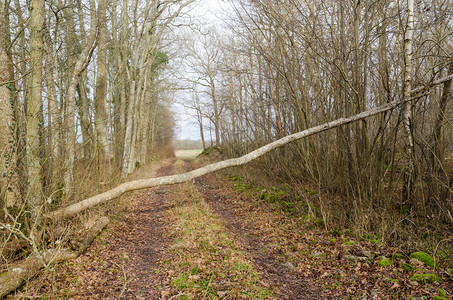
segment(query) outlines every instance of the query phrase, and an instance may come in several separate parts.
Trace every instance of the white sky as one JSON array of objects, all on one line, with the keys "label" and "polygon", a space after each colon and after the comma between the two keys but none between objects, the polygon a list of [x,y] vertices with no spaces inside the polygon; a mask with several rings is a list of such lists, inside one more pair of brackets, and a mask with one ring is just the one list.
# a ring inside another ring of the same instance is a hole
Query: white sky
[{"label": "white sky", "polygon": [[[215,26],[222,26],[222,16],[226,15],[225,11],[228,11],[230,6],[226,0],[200,0],[198,5],[189,14],[194,18],[198,19],[208,27]],[[190,117],[184,107],[176,103],[174,106],[174,110],[176,114],[176,119],[177,123],[176,134],[176,139],[186,139],[197,140],[201,139],[198,125],[195,119]],[[189,91],[180,94],[186,99],[190,99],[191,95]],[[205,138],[209,140],[209,134],[208,130],[205,130]]]}]

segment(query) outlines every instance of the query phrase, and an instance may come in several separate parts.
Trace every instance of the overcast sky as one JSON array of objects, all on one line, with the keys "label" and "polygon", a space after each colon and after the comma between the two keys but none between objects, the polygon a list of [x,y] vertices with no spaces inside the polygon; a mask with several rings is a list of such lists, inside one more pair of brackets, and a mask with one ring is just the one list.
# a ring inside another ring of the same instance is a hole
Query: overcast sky
[{"label": "overcast sky", "polygon": [[[207,27],[216,26],[222,26],[222,17],[229,8],[229,4],[223,0],[200,0],[198,5],[190,13],[193,18],[201,19],[201,23],[205,23]],[[173,110],[175,111],[177,124],[176,133],[178,139],[187,139],[196,140],[200,139],[199,127],[196,123],[195,119],[191,118],[183,107],[176,103]],[[186,99],[190,99],[191,97],[190,92],[188,91],[180,95]],[[209,132],[205,132],[205,137],[209,140]]]}]

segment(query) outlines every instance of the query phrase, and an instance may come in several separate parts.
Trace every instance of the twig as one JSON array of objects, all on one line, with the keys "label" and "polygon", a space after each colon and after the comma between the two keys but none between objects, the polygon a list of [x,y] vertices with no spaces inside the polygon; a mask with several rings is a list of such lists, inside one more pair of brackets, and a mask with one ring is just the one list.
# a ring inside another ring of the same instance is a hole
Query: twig
[{"label": "twig", "polygon": [[132,281],[132,278],[128,280],[127,279],[127,275],[125,270],[124,263],[122,265],[116,264],[118,263],[113,262],[117,267],[121,268],[123,275],[123,286],[120,295],[119,294],[118,299],[121,299],[123,295],[126,290],[127,286],[128,283]]}]

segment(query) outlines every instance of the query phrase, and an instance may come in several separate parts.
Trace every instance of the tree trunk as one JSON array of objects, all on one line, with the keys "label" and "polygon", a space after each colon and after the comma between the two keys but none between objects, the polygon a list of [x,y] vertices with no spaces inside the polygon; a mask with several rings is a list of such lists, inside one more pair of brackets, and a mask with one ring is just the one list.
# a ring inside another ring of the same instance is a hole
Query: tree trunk
[{"label": "tree trunk", "polygon": [[100,153],[100,160],[101,164],[109,162],[113,157],[108,138],[107,117],[106,111],[107,91],[107,51],[108,47],[107,42],[107,22],[106,18],[107,0],[102,0],[99,2],[98,13],[98,44],[97,77],[96,84],[95,117],[95,124],[97,136],[97,142]]},{"label": "tree trunk", "polygon": [[19,204],[19,193],[17,185],[17,176],[15,168],[16,162],[16,155],[14,113],[14,104],[12,92],[13,91],[14,79],[11,75],[11,62],[6,49],[7,44],[7,27],[5,23],[5,4],[3,0],[0,0],[0,128],[2,128],[0,135],[0,202],[3,207],[10,207]]},{"label": "tree trunk", "polygon": [[93,151],[93,131],[92,124],[90,116],[90,108],[91,100],[87,96],[87,81],[86,70],[81,75],[77,87],[78,101],[75,102],[77,106],[80,119],[80,124],[82,136],[83,150],[83,157],[88,160],[91,156]]},{"label": "tree trunk", "polygon": [[[408,161],[407,169],[405,173],[405,177],[403,191],[403,198],[407,200],[412,198],[416,174],[415,171],[415,152],[412,128],[412,104],[408,101],[406,101],[403,106],[403,125],[406,137],[406,149]],[[407,21],[404,42],[404,60],[405,64],[404,69],[404,98],[408,100],[411,96],[412,64],[412,44],[414,25],[414,0],[407,0]]]},{"label": "tree trunk", "polygon": [[[442,130],[444,123],[445,115],[447,107],[447,104],[451,96],[452,79],[444,82],[444,83],[441,97],[432,135],[432,142],[431,165],[432,169],[438,174],[442,172],[443,167],[444,163],[444,153],[442,137]],[[453,62],[449,64],[448,70],[448,74],[450,77],[453,73]]]},{"label": "tree trunk", "polygon": [[40,132],[40,112],[42,104],[42,64],[44,51],[43,38],[44,17],[45,5],[44,0],[31,0],[30,25],[30,64],[31,68],[29,85],[28,90],[28,95],[26,117],[26,152],[28,183],[28,206],[34,217],[38,217],[42,201],[41,165],[40,156],[40,142],[39,138]]},{"label": "tree trunk", "polygon": [[[61,121],[56,88],[56,83],[54,77],[56,63],[56,59],[55,55],[56,51],[55,43],[53,42],[47,45],[46,50],[45,77],[47,92],[48,114],[48,145],[50,149],[49,154],[49,159],[50,177],[51,185],[50,189],[53,191],[58,181],[59,181],[58,174],[59,169],[57,163],[59,162],[61,151],[61,141],[60,137],[61,129]],[[49,30],[50,26],[48,24],[46,33],[46,37],[50,42],[51,38]],[[56,32],[58,27],[56,23]]]},{"label": "tree trunk", "polygon": [[67,109],[67,120],[66,151],[67,152],[64,167],[64,172],[65,194],[68,195],[71,190],[73,182],[73,176],[76,148],[76,134],[75,111],[75,98],[77,85],[78,85],[80,76],[87,66],[91,59],[91,57],[96,46],[96,24],[95,5],[93,0],[90,0],[90,4],[92,12],[90,34],[84,47],[77,59],[73,70],[70,76],[69,84],[66,95]]},{"label": "tree trunk", "polygon": [[122,168],[122,172],[121,177],[126,178],[128,174],[130,154],[131,152],[132,135],[133,125],[133,121],[135,101],[135,94],[136,90],[135,85],[135,81],[136,80],[132,79],[130,85],[130,91],[128,107],[127,112],[127,118],[125,134],[124,142],[123,157]]}]

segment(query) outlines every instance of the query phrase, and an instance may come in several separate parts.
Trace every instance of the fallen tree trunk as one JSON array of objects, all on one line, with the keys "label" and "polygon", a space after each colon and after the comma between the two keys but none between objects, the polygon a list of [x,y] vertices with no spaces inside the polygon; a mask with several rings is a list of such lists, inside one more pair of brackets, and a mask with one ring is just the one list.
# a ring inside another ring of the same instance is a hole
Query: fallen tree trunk
[{"label": "fallen tree trunk", "polygon": [[227,160],[211,164],[195,170],[186,173],[168,176],[138,180],[127,182],[120,185],[106,192],[96,195],[64,208],[59,209],[47,216],[53,218],[62,217],[69,217],[89,208],[116,198],[129,191],[137,190],[147,188],[163,185],[170,185],[185,182],[215,171],[231,167],[245,164],[275,149],[283,146],[293,141],[313,135],[336,127],[354,122],[375,115],[388,111],[402,104],[416,99],[427,94],[419,94],[418,93],[425,91],[431,86],[437,85],[452,79],[453,75],[451,75],[433,82],[427,86],[419,87],[411,91],[413,95],[418,94],[418,95],[408,99],[397,100],[346,118],[341,118],[334,121],[313,127],[300,132],[289,135],[255,150],[241,157]]},{"label": "fallen tree trunk", "polygon": [[390,110],[404,102],[402,101],[395,101],[379,107],[377,107],[347,118],[343,118],[330,122],[293,134],[289,135],[255,150],[241,157],[214,163],[186,173],[168,176],[138,180],[136,180],[124,183],[106,192],[93,196],[82,201],[71,205],[67,207],[59,209],[50,214],[50,217],[68,217],[76,214],[88,208],[108,201],[116,198],[129,191],[137,190],[147,188],[163,185],[168,185],[180,183],[188,181],[212,172],[231,167],[245,164],[273,150],[296,140],[316,134],[336,127],[350,123]]},{"label": "fallen tree trunk", "polygon": [[19,263],[12,266],[9,271],[0,276],[0,298],[4,297],[17,289],[39,273],[42,268],[75,258],[85,251],[95,238],[109,222],[108,217],[101,217],[84,235],[83,240],[77,243],[73,249],[52,249],[30,256],[22,262]]}]

